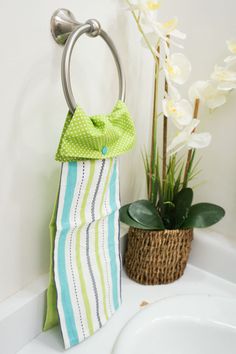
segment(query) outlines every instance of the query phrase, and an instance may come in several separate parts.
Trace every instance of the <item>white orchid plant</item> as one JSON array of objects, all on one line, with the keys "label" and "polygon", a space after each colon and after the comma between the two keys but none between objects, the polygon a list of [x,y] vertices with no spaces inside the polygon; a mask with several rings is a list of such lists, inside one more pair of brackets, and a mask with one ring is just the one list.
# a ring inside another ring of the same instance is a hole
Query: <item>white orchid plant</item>
[{"label": "white orchid plant", "polygon": [[[230,92],[236,88],[236,71],[231,70],[236,62],[236,41],[232,40],[227,41],[227,45],[231,54],[225,58],[223,67],[216,65],[209,80],[195,82],[189,89],[189,99],[182,98],[177,87],[186,84],[191,72],[191,64],[184,54],[178,50],[183,49],[182,42],[187,36],[178,29],[178,19],[174,17],[164,22],[156,20],[161,6],[160,1],[133,1],[125,0],[141,34],[142,42],[152,55],[155,63],[153,112],[151,148],[150,154],[146,153],[143,155],[147,181],[147,200],[140,200],[122,207],[120,211],[121,221],[133,227],[156,230],[201,227],[209,226],[219,221],[224,215],[224,210],[219,206],[208,203],[199,203],[192,206],[193,190],[189,186],[190,181],[197,175],[196,151],[209,145],[211,141],[211,135],[207,132],[195,132],[201,122],[198,116],[200,103],[213,110],[225,103]],[[162,148],[157,141],[158,121],[163,120],[162,135]],[[169,125],[173,125],[175,133],[173,138],[169,139]],[[164,82],[164,88],[159,86]],[[159,96],[163,91],[163,97]]]}]

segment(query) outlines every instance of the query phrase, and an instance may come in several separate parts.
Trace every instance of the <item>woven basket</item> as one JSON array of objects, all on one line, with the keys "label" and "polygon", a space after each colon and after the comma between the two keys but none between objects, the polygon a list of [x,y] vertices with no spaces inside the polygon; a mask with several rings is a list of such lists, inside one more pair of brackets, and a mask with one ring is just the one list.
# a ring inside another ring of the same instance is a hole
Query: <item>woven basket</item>
[{"label": "woven basket", "polygon": [[189,256],[191,248],[191,242],[193,238],[193,229],[178,230],[149,231],[130,227],[128,235],[127,249],[125,255],[125,266],[127,274],[131,279],[139,283],[147,285],[162,284],[171,283],[183,275]]}]

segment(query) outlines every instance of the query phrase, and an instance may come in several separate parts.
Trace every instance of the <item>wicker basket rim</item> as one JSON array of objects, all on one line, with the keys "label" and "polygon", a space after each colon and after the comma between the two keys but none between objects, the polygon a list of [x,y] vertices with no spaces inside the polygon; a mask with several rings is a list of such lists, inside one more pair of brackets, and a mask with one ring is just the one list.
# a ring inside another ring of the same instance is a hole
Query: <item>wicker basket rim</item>
[{"label": "wicker basket rim", "polygon": [[129,228],[133,229],[143,232],[157,232],[162,233],[166,232],[173,233],[173,234],[185,231],[188,232],[193,230],[193,228],[188,228],[184,229],[178,228],[180,229],[166,229],[162,230],[152,229],[143,229],[141,228],[131,227]]}]

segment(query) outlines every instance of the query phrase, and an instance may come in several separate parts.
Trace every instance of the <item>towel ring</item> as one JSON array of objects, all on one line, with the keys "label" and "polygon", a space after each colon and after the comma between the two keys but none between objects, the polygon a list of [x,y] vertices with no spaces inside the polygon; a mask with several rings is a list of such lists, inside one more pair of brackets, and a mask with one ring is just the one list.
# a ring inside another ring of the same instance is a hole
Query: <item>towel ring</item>
[{"label": "towel ring", "polygon": [[119,100],[125,101],[125,80],[119,57],[119,56],[113,42],[106,32],[102,29],[100,24],[97,20],[93,19],[88,20],[84,25],[76,21],[72,13],[66,9],[58,9],[53,15],[51,19],[51,30],[54,40],[59,44],[65,44],[65,46],[62,57],[61,74],[63,90],[67,104],[71,113],[75,111],[77,105],[76,104],[71,85],[70,72],[71,55],[76,42],[82,34],[86,33],[89,37],[95,37],[100,36],[106,42],[112,53],[116,64],[119,81]]}]

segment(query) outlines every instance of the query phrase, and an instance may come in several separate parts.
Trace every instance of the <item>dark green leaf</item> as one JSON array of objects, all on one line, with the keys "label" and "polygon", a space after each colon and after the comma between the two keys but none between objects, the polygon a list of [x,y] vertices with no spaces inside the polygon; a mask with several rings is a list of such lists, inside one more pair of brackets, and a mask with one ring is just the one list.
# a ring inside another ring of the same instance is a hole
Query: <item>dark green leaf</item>
[{"label": "dark green leaf", "polygon": [[175,211],[175,228],[179,228],[184,222],[187,219],[192,202],[193,198],[193,192],[191,188],[185,188],[176,194],[175,201],[174,200],[176,210]]},{"label": "dark green leaf", "polygon": [[190,209],[188,217],[182,226],[182,228],[202,228],[210,226],[216,223],[220,220],[222,219],[225,214],[225,213],[224,209],[219,206],[213,204],[207,203],[200,203],[192,206]]},{"label": "dark green leaf", "polygon": [[149,230],[153,230],[153,228],[143,225],[137,222],[131,218],[128,212],[128,207],[131,205],[129,204],[126,205],[120,208],[120,221],[132,227],[137,228]]},{"label": "dark green leaf", "polygon": [[128,208],[128,212],[131,218],[137,222],[141,224],[149,227],[156,230],[163,230],[164,226],[162,221],[158,213],[156,208],[150,201],[146,200],[140,200],[130,204]]},{"label": "dark green leaf", "polygon": [[162,219],[164,223],[166,229],[172,229],[176,227],[174,227],[175,215],[175,205],[171,202],[164,202],[163,205],[163,212]]}]

